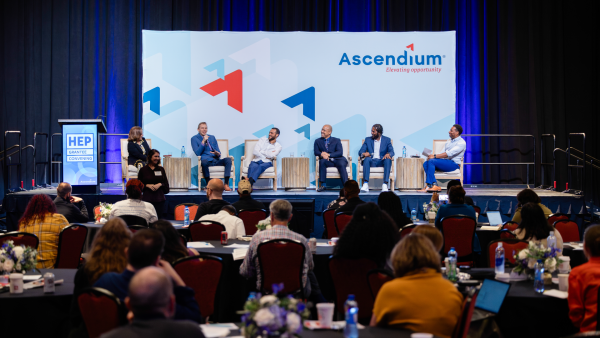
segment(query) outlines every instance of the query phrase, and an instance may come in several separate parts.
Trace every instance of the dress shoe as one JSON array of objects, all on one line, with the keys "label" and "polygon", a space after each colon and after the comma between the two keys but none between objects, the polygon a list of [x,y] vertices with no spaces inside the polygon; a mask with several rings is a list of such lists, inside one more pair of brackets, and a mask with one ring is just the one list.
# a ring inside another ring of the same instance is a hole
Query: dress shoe
[{"label": "dress shoe", "polygon": [[321,192],[326,190],[326,187],[322,185],[317,189],[317,192]]},{"label": "dress shoe", "polygon": [[229,192],[233,190],[228,186],[230,185],[225,185],[224,187],[224,191]]},{"label": "dress shoe", "polygon": [[432,187],[427,189],[427,192],[440,192],[442,190],[441,187],[437,186],[438,185],[433,185]]}]

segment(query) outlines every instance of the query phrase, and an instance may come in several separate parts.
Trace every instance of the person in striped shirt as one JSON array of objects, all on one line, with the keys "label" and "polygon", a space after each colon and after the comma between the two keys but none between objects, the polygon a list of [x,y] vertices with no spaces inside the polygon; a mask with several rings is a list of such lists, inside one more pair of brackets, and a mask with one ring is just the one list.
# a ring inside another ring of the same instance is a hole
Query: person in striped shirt
[{"label": "person in striped shirt", "polygon": [[156,211],[153,205],[147,202],[141,200],[144,185],[139,179],[130,179],[126,185],[126,189],[127,199],[116,203],[113,206],[110,214],[109,219],[124,215],[132,215],[142,217],[150,224],[158,220]]}]

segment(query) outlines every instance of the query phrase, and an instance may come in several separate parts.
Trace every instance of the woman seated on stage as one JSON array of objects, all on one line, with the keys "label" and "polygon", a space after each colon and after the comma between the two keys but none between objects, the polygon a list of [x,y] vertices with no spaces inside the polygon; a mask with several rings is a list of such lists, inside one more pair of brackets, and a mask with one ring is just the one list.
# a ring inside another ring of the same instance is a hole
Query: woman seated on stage
[{"label": "woman seated on stage", "polygon": [[440,264],[441,259],[431,241],[421,234],[411,233],[400,241],[392,251],[391,258],[395,279],[384,284],[376,297],[370,326],[388,326],[411,330],[417,332],[425,332],[444,337],[451,337],[460,315],[463,297],[453,284],[442,277]]},{"label": "woman seated on stage", "polygon": [[139,179],[130,179],[126,185],[126,191],[127,199],[122,201],[116,202],[113,206],[109,216],[109,219],[120,216],[129,215],[138,216],[144,218],[147,222],[149,224],[158,220],[155,208],[152,204],[141,200],[144,185]]},{"label": "woman seated on stage", "polygon": [[52,200],[48,195],[42,194],[36,194],[29,202],[23,215],[19,221],[19,231],[23,232],[32,233],[38,237],[39,243],[37,250],[38,251],[36,268],[41,269],[50,269],[54,268],[57,256],[58,249],[59,235],[62,229],[70,225],[67,220],[63,215],[57,213],[56,207]]},{"label": "woman seated on stage", "polygon": [[160,153],[157,149],[153,149],[148,152],[148,164],[141,169],[138,174],[138,178],[144,185],[142,200],[153,205],[156,211],[157,216],[159,219],[163,218],[166,199],[164,195],[169,193],[169,183],[164,169],[161,165]]},{"label": "woman seated on stage", "polygon": [[533,203],[539,205],[543,212],[546,218],[547,218],[552,214],[551,210],[541,203],[541,199],[536,192],[530,189],[525,189],[517,194],[518,205],[514,215],[513,216],[512,221],[517,223],[521,223],[522,218],[521,213],[522,206],[528,203]]},{"label": "woman seated on stage", "polygon": [[161,232],[165,239],[165,244],[161,258],[166,261],[172,264],[177,260],[185,257],[199,255],[198,251],[192,248],[188,248],[183,244],[181,236],[169,221],[164,220],[160,220],[150,224],[150,228],[155,229]]},{"label": "woman seated on stage", "polygon": [[400,229],[405,226],[412,223],[411,219],[407,217],[403,210],[402,203],[399,197],[395,193],[391,191],[387,191],[379,194],[377,203],[380,209],[388,213],[388,214],[394,221],[397,227]]},{"label": "woman seated on stage", "polygon": [[387,266],[390,253],[396,243],[399,236],[398,228],[388,214],[384,212],[374,203],[370,202],[358,206],[355,210],[352,218],[342,233],[334,249],[334,255],[346,258],[354,259],[367,258],[376,262],[378,266],[383,268]]},{"label": "woman seated on stage", "polygon": [[563,247],[563,240],[561,234],[553,226],[549,225],[543,210],[537,203],[526,203],[521,209],[521,222],[518,227],[514,232],[517,239],[529,241],[534,241],[539,240],[547,248],[547,238],[549,235],[550,231],[553,231],[556,238],[556,247],[562,251]]},{"label": "woman seated on stage", "polygon": [[142,128],[138,126],[133,126],[130,130],[128,137],[128,143],[127,148],[129,156],[128,159],[128,170],[138,172],[147,162],[147,155],[150,151],[150,147],[143,136]]}]

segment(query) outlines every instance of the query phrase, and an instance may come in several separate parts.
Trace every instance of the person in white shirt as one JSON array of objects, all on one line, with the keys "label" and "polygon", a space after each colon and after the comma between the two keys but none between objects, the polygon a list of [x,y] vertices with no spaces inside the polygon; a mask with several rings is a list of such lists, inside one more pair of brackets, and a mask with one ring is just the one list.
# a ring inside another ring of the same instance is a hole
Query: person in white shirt
[{"label": "person in white shirt", "polygon": [[122,201],[116,202],[112,207],[109,217],[110,219],[124,215],[132,215],[144,218],[149,224],[158,220],[156,210],[152,204],[141,200],[144,185],[139,179],[130,179],[126,185],[126,191],[127,199]]},{"label": "person in white shirt", "polygon": [[464,129],[459,125],[454,123],[449,132],[450,139],[445,144],[444,152],[440,154],[432,154],[428,156],[428,160],[424,162],[423,167],[426,174],[426,186],[418,192],[435,192],[443,190],[437,184],[435,177],[435,170],[446,172],[454,171],[460,168],[461,159],[463,158],[466,150],[466,141],[460,136]]},{"label": "person in white shirt", "polygon": [[279,128],[271,128],[268,138],[265,136],[259,139],[258,143],[255,146],[253,152],[254,158],[248,168],[248,179],[252,186],[256,182],[260,175],[269,168],[273,166],[272,162],[282,150],[282,146],[276,141],[280,134]]},{"label": "person in white shirt", "polygon": [[230,239],[235,239],[240,238],[246,235],[244,224],[242,220],[236,216],[236,209],[231,205],[226,205],[216,214],[211,214],[202,216],[198,221],[211,221],[218,222],[224,225]]}]

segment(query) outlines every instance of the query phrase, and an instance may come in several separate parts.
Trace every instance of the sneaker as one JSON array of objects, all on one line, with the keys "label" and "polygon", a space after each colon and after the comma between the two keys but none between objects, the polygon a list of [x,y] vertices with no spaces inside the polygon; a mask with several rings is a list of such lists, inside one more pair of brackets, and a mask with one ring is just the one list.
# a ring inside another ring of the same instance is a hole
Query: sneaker
[{"label": "sneaker", "polygon": [[366,183],[363,183],[363,185],[361,189],[362,192],[364,192],[368,193],[369,191],[368,182],[364,182]]},{"label": "sneaker", "polygon": [[382,192],[386,192],[388,191],[388,187],[387,184],[384,183],[382,186],[381,190]]}]

